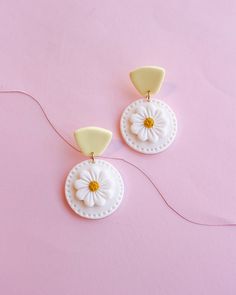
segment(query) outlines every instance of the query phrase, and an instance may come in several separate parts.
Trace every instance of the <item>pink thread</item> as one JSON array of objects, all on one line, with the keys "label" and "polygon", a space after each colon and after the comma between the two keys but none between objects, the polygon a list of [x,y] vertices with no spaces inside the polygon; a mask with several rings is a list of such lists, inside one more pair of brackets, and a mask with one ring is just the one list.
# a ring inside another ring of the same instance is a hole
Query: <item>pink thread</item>
[{"label": "pink thread", "polygon": [[[182,219],[190,223],[195,225],[206,226],[223,227],[236,226],[236,223],[229,223],[215,224],[203,223],[192,220],[186,217],[169,204],[163,194],[158,188],[151,178],[140,168],[136,165],[122,158],[108,157],[103,156],[99,158],[101,158],[115,160],[121,161],[133,167],[139,171],[151,184],[157,192],[159,194],[166,205],[171,211]],[[44,115],[47,121],[58,136],[67,144],[76,151],[81,152],[78,148],[71,143],[61,134],[50,120],[46,112],[40,102],[34,97],[28,93],[24,91],[18,90],[0,90],[0,93],[13,94],[22,94],[27,96],[33,100],[40,108]]]}]

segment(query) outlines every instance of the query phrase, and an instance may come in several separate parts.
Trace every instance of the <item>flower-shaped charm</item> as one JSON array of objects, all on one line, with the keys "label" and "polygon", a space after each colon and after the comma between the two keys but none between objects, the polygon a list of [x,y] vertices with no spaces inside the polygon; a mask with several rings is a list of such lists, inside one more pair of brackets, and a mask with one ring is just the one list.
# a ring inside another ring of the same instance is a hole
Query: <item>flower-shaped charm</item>
[{"label": "flower-shaped charm", "polygon": [[92,207],[96,205],[99,206],[103,206],[106,204],[106,200],[112,198],[112,184],[105,172],[97,167],[91,167],[90,169],[82,170],[80,174],[78,179],[74,181],[74,186],[76,190],[76,197],[80,200],[84,202],[87,207]]},{"label": "flower-shaped charm", "polygon": [[149,141],[154,143],[156,142],[165,135],[165,128],[167,124],[166,120],[163,116],[162,112],[159,108],[155,106],[150,102],[145,105],[139,106],[136,111],[136,112],[131,115],[130,120],[132,124],[131,127],[131,132],[136,135],[139,139],[141,141]]}]

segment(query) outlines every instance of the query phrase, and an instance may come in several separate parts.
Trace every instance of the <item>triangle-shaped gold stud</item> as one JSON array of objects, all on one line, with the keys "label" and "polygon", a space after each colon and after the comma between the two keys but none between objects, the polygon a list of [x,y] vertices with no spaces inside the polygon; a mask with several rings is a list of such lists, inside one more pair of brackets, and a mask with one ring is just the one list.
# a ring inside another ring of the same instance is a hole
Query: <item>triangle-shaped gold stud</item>
[{"label": "triangle-shaped gold stud", "polygon": [[154,66],[144,66],[139,68],[138,68],[131,72],[130,73],[130,78],[133,84],[139,93],[143,96],[147,96],[149,91],[149,95],[153,95],[159,91],[165,76],[165,71],[163,68]]},{"label": "triangle-shaped gold stud", "polygon": [[74,133],[75,138],[76,142],[80,148],[82,153],[87,156],[91,156],[93,152],[93,156],[98,156],[102,154],[108,146],[112,138],[112,132],[106,129],[95,127],[86,127],[76,130]]}]

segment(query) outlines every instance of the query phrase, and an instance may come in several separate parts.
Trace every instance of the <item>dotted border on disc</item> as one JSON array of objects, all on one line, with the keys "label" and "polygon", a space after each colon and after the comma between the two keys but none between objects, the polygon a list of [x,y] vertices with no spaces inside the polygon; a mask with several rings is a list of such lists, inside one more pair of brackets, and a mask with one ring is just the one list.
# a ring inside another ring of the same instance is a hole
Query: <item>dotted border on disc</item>
[{"label": "dotted border on disc", "polygon": [[122,114],[120,122],[120,127],[121,133],[126,143],[133,149],[139,152],[146,154],[155,154],[163,151],[169,147],[173,142],[175,138],[177,131],[177,120],[175,114],[171,108],[164,102],[160,100],[152,98],[149,103],[153,103],[159,107],[167,113],[169,117],[170,125],[171,129],[167,137],[166,136],[161,144],[159,142],[155,143],[141,142],[137,137],[137,136],[131,133],[129,120],[131,113],[133,113],[137,107],[148,102],[143,98],[135,101],[126,107]]},{"label": "dotted border on disc", "polygon": [[[115,212],[120,205],[122,201],[124,193],[124,183],[122,178],[118,170],[112,165],[106,161],[98,159],[96,159],[94,164],[89,160],[84,161],[78,164],[72,168],[68,175],[66,179],[65,186],[65,193],[66,199],[68,203],[74,212],[82,217],[90,219],[100,219],[108,216]],[[83,168],[86,168],[92,165],[96,165],[100,168],[104,168],[109,176],[113,174],[113,181],[116,185],[116,196],[109,200],[111,206],[105,210],[100,207],[95,206],[91,208],[83,206],[83,201],[78,200],[75,196],[75,191],[73,187],[74,180],[78,178],[79,171]]]}]

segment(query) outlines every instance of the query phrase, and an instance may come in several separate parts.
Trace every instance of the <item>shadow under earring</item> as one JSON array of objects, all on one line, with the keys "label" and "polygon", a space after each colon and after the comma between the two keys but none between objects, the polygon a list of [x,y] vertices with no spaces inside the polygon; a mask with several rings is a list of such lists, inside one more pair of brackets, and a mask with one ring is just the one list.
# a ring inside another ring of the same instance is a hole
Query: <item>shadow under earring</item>
[{"label": "shadow under earring", "polygon": [[112,132],[103,128],[91,127],[87,127],[76,130],[74,134],[75,135],[75,139],[82,153],[91,158],[78,164],[69,172],[65,185],[65,192],[66,198],[71,208],[78,214],[83,217],[91,219],[98,219],[103,218],[113,213],[120,206],[124,192],[124,184],[121,176],[117,169],[113,165],[106,161],[100,159],[96,159],[96,156],[100,156],[105,150],[109,144],[112,138]]},{"label": "shadow under earring", "polygon": [[171,108],[164,102],[151,96],[159,91],[164,79],[165,71],[161,67],[145,66],[136,69],[130,73],[130,78],[133,84],[143,98],[139,99],[128,105],[122,114],[120,123],[121,133],[125,141],[132,149],[145,154],[155,154],[161,152],[170,146],[174,141],[177,131],[177,120],[175,115]]}]

